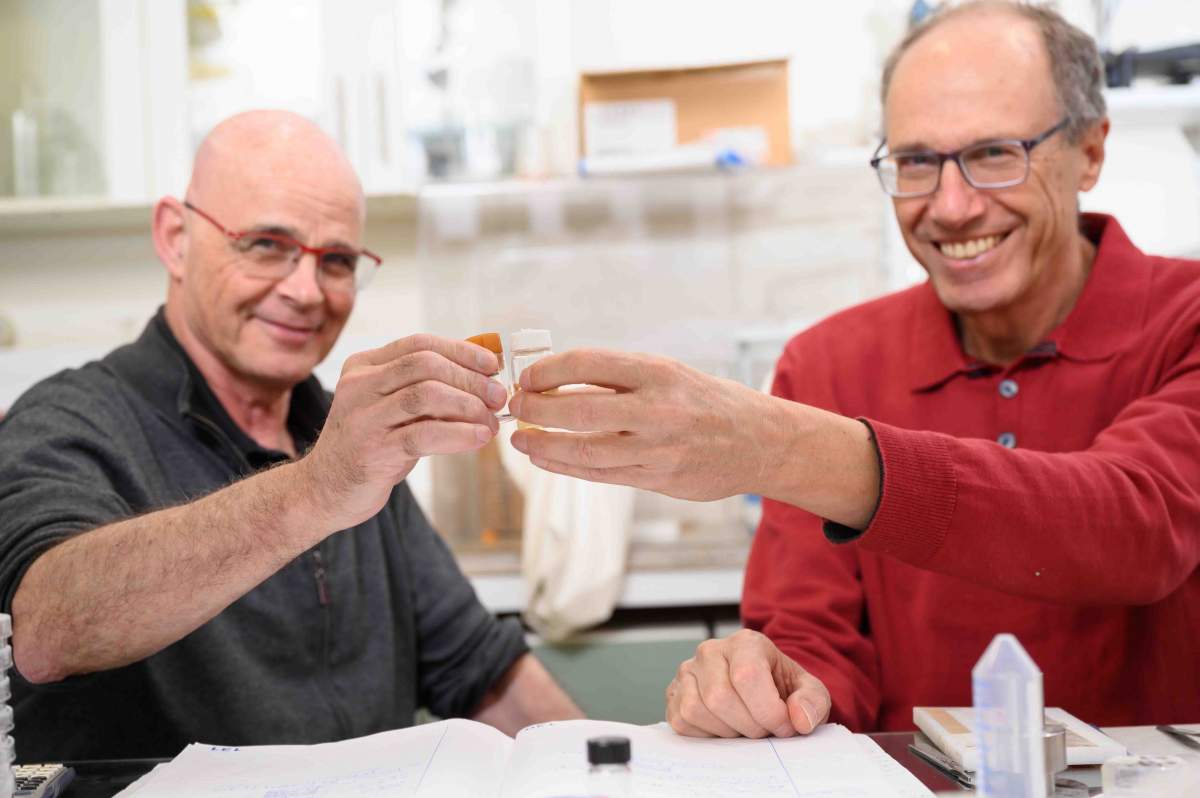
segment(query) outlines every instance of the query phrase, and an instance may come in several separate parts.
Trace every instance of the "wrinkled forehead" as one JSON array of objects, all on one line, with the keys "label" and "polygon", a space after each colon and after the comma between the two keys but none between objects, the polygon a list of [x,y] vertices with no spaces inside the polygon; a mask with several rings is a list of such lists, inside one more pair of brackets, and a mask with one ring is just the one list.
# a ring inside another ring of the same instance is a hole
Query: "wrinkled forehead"
[{"label": "wrinkled forehead", "polygon": [[356,184],[332,179],[328,172],[310,168],[296,169],[290,164],[274,168],[260,164],[258,168],[247,170],[239,175],[227,194],[230,210],[247,225],[274,224],[290,228],[302,233],[335,233],[355,244],[361,236],[365,213],[362,197]]},{"label": "wrinkled forehead", "polygon": [[948,19],[914,43],[896,64],[885,105],[886,136],[892,150],[926,147],[952,149],[990,138],[1028,138],[1057,121],[1060,114],[1048,56],[1041,34],[1031,22],[1001,9]]}]

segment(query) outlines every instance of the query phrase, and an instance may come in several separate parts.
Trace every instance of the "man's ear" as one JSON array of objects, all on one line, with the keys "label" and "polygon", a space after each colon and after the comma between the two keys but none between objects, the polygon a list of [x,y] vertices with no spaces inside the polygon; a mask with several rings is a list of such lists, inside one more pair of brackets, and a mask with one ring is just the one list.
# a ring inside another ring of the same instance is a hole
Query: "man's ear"
[{"label": "man's ear", "polygon": [[1083,169],[1080,175],[1078,190],[1082,192],[1089,191],[1098,182],[1105,157],[1105,146],[1106,138],[1110,129],[1110,120],[1106,117],[1085,130],[1079,145],[1084,160]]},{"label": "man's ear", "polygon": [[160,199],[154,206],[152,225],[152,237],[156,253],[161,262],[165,265],[172,280],[178,281],[183,279],[186,268],[186,258],[189,241],[184,222],[185,209],[178,199],[168,196]]}]

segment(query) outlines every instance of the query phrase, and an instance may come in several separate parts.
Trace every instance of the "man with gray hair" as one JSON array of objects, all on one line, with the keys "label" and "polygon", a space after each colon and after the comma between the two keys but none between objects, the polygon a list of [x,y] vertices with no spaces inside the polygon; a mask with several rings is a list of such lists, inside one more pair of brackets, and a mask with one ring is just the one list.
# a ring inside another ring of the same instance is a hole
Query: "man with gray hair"
[{"label": "man with gray hair", "polygon": [[[667,688],[667,719],[684,735],[751,736],[807,734],[828,718],[859,730],[911,728],[914,705],[969,705],[971,668],[996,632],[1014,632],[1044,671],[1045,700],[1096,724],[1140,724],[1200,718],[1195,668],[1200,656],[1200,263],[1143,255],[1111,217],[1079,213],[1078,196],[1100,178],[1109,126],[1102,96],[1103,68],[1092,40],[1045,7],[994,1],[965,3],[935,16],[905,39],[888,61],[882,86],[886,137],[872,161],[907,244],[930,278],[923,284],[838,313],[792,339],[778,363],[771,397],[660,358],[593,351],[559,353],[525,371],[511,410],[525,421],[569,432],[519,431],[512,443],[547,470],[702,500],[755,492],[767,498],[745,578],[742,612],[747,630],[702,644]],[[571,382],[616,388],[615,396],[540,393]]]}]

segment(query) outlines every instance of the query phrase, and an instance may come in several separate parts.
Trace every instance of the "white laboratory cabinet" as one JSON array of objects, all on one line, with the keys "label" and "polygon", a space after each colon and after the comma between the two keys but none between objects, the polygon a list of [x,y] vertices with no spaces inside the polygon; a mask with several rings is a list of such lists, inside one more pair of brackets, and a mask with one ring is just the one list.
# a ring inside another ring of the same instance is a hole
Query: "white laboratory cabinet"
[{"label": "white laboratory cabinet", "polygon": [[118,202],[136,202],[164,190],[175,190],[184,181],[187,161],[186,116],[182,99],[186,86],[184,3],[167,3],[156,0],[3,0],[0,4],[0,123],[0,196],[28,201],[44,197],[98,196]]},{"label": "white laboratory cabinet", "polygon": [[150,202],[162,194],[180,194],[187,183],[194,146],[214,123],[234,113],[256,107],[286,108],[314,119],[341,143],[361,175],[368,194],[411,192],[414,169],[406,147],[399,34],[404,4],[393,0],[300,0],[287,4],[222,0],[0,0],[0,213],[32,207],[75,209],[80,198],[116,206]]}]

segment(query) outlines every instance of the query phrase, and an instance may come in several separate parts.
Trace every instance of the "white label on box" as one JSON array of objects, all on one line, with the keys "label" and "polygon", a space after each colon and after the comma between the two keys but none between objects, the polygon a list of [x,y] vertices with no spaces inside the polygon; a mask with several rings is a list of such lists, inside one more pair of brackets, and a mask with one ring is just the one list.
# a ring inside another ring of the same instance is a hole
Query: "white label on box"
[{"label": "white label on box", "polygon": [[677,144],[676,103],[668,99],[609,102],[587,102],[584,107],[585,142],[586,156],[653,153],[671,149]]}]

